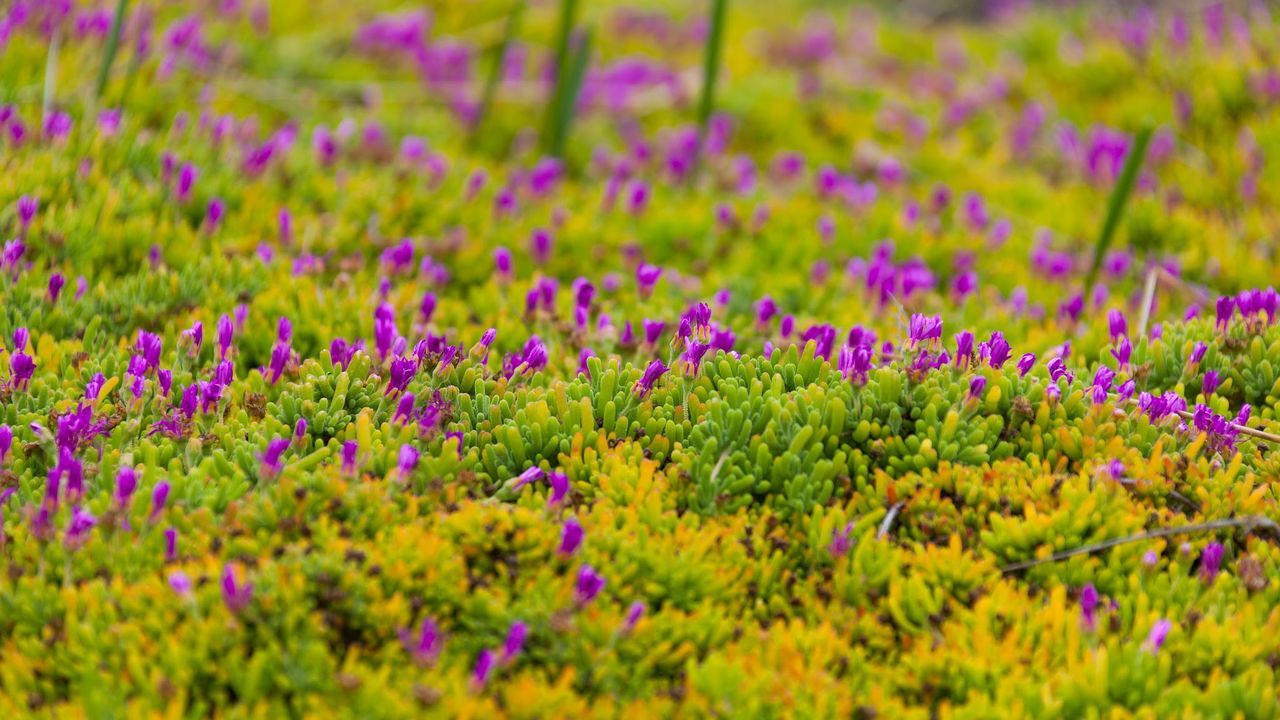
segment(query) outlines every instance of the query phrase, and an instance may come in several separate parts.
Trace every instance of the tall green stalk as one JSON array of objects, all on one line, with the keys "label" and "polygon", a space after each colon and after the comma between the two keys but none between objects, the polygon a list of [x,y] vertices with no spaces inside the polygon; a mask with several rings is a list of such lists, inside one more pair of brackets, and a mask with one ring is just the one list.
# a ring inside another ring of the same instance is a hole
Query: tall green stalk
[{"label": "tall green stalk", "polygon": [[698,161],[702,153],[702,146],[705,141],[710,118],[714,110],[715,93],[720,72],[723,38],[727,12],[728,0],[712,0],[712,4],[708,38],[704,49],[703,80],[697,112],[698,142],[695,152],[694,162],[695,176]]},{"label": "tall green stalk", "polygon": [[1116,230],[1123,215],[1143,161],[1152,135],[1152,130],[1147,126],[1139,131],[1108,202],[1107,212],[1095,246],[1093,259],[1085,283],[1086,296],[1092,289],[1103,259],[1112,242]]},{"label": "tall green stalk", "polygon": [[472,130],[471,138],[473,143],[480,137],[480,133],[492,105],[502,74],[504,61],[513,41],[526,5],[526,0],[515,0],[507,17],[502,37],[497,49],[490,72],[485,83]]},{"label": "tall green stalk", "polygon": [[94,96],[95,103],[101,99],[106,84],[118,50],[124,21],[127,10],[128,0],[117,0],[113,21],[110,33],[105,46],[103,59],[96,82]]},{"label": "tall green stalk", "polygon": [[574,116],[577,102],[589,63],[592,48],[593,34],[591,29],[587,29],[568,60],[564,91],[560,95],[559,102],[554,114],[556,121],[552,129],[551,142],[549,148],[550,154],[555,157],[563,157],[565,147]]},{"label": "tall green stalk", "polygon": [[559,20],[555,42],[555,77],[552,95],[549,100],[545,114],[542,140],[545,148],[549,153],[554,143],[556,129],[563,123],[558,116],[558,112],[563,105],[563,96],[566,91],[569,80],[570,67],[570,42],[577,12],[578,0],[561,0]]}]

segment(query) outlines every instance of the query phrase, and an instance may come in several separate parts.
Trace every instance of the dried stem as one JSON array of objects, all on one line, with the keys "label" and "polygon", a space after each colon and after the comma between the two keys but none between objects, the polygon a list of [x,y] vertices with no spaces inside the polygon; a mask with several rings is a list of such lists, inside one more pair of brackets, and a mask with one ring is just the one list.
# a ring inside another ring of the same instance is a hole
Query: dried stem
[{"label": "dried stem", "polygon": [[1014,573],[1040,565],[1056,562],[1076,556],[1091,554],[1119,546],[1152,539],[1230,528],[1243,528],[1250,531],[1260,528],[1266,528],[1273,531],[1280,531],[1280,525],[1263,516],[1254,515],[1244,517],[1217,520],[1174,528],[1161,528],[1138,534],[1104,541],[1056,553],[1048,557],[1019,562],[1001,567],[1003,573]]},{"label": "dried stem", "polygon": [[891,506],[889,510],[878,529],[877,535],[877,539],[882,539],[888,535],[894,521],[904,505],[904,503],[900,501]]}]

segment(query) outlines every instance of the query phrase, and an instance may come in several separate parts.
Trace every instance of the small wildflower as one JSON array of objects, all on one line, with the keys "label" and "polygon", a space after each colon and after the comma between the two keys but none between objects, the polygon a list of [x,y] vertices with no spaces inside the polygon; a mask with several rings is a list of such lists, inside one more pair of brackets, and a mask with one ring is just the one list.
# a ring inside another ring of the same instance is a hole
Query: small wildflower
[{"label": "small wildflower", "polygon": [[556,471],[549,474],[547,478],[550,485],[551,489],[547,502],[548,506],[553,506],[561,504],[565,500],[570,488],[570,481],[566,474]]},{"label": "small wildflower", "polygon": [[269,443],[260,457],[263,477],[272,478],[278,475],[283,469],[283,455],[290,445],[290,440],[283,438],[273,438]]},{"label": "small wildflower", "polygon": [[657,383],[666,372],[668,368],[661,360],[656,359],[651,361],[633,387],[633,394],[642,399],[648,395],[654,388]]},{"label": "small wildflower", "polygon": [[589,565],[584,565],[579,569],[575,585],[575,602],[580,606],[584,606],[596,598],[605,586],[606,580]]},{"label": "small wildflower", "polygon": [[634,631],[639,622],[645,614],[647,609],[646,604],[640,600],[635,600],[629,607],[620,630],[620,634],[629,634]]},{"label": "small wildflower", "polygon": [[528,626],[523,622],[518,621],[512,624],[504,641],[503,650],[500,660],[501,664],[506,665],[514,661],[522,651],[528,635]]},{"label": "small wildflower", "polygon": [[565,522],[562,527],[560,543],[557,549],[557,554],[563,557],[568,557],[573,555],[580,546],[584,538],[585,532],[582,526],[576,518],[571,516]]},{"label": "small wildflower", "polygon": [[545,471],[541,467],[534,466],[527,469],[515,478],[513,478],[512,491],[517,491],[526,486],[542,480],[545,476]]},{"label": "small wildflower", "polygon": [[180,570],[175,570],[169,574],[167,579],[170,587],[178,596],[185,599],[191,596],[193,589],[192,582],[185,572]]},{"label": "small wildflower", "polygon": [[400,447],[398,458],[398,469],[402,478],[407,478],[417,467],[419,460],[420,454],[416,447],[407,444]]},{"label": "small wildflower", "polygon": [[1212,542],[1201,552],[1199,573],[1201,578],[1207,583],[1212,581],[1220,571],[1221,566],[1224,554],[1224,546],[1220,543],[1216,542]]},{"label": "small wildflower", "polygon": [[243,578],[243,574],[236,565],[229,564],[224,567],[221,584],[222,596],[225,604],[233,613],[239,613],[245,610],[252,600],[253,585]]},{"label": "small wildflower", "polygon": [[1086,584],[1081,592],[1080,601],[1080,605],[1082,616],[1082,625],[1087,632],[1092,632],[1096,631],[1096,615],[1099,602],[1099,597],[1096,588],[1091,584]]},{"label": "small wildflower", "polygon": [[1119,338],[1127,335],[1127,322],[1122,312],[1117,309],[1111,309],[1108,314],[1108,321],[1110,337],[1113,342]]},{"label": "small wildflower", "polygon": [[1172,622],[1166,619],[1161,619],[1154,624],[1144,644],[1144,649],[1154,655],[1159,651],[1165,642],[1169,633],[1172,628]]},{"label": "small wildflower", "polygon": [[155,522],[163,511],[165,507],[171,486],[167,481],[162,480],[154,486],[151,498],[151,508],[149,516],[149,522]]},{"label": "small wildflower", "polygon": [[167,527],[163,533],[165,542],[165,561],[168,563],[174,562],[177,558],[177,551],[178,531],[172,527]]},{"label": "small wildflower", "polygon": [[1215,393],[1221,382],[1219,374],[1216,370],[1209,369],[1205,372],[1202,383],[1202,392],[1207,397]]},{"label": "small wildflower", "polygon": [[851,535],[855,525],[851,522],[845,525],[843,529],[833,530],[832,534],[832,538],[828,546],[828,550],[834,558],[839,558],[847,554],[854,544]]},{"label": "small wildflower", "polygon": [[429,666],[435,663],[443,649],[444,641],[443,635],[434,620],[426,617],[421,624],[416,637],[406,630],[400,630],[399,637],[402,644],[411,655],[416,663],[421,666]]},{"label": "small wildflower", "polygon": [[471,683],[474,690],[478,692],[486,686],[492,674],[494,663],[494,655],[492,650],[488,649],[484,649],[478,655],[472,671]]}]

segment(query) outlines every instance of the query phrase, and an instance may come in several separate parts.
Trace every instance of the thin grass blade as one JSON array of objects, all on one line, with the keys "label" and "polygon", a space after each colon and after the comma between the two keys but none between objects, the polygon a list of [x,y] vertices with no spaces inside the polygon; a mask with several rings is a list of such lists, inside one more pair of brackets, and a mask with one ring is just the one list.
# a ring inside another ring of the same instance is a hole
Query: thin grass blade
[{"label": "thin grass blade", "polygon": [[1111,245],[1116,230],[1122,217],[1146,153],[1152,134],[1151,128],[1144,128],[1138,132],[1133,146],[1110,197],[1104,222],[1096,242],[1093,259],[1086,280],[1086,295],[1092,289],[1105,254]]},{"label": "thin grass blade", "polygon": [[722,48],[728,0],[712,0],[711,14],[707,42],[704,49],[703,80],[697,113],[697,120],[699,137],[694,159],[695,168],[702,151],[702,145],[705,140],[707,127],[715,106],[715,94],[720,72]]},{"label": "thin grass blade", "polygon": [[484,86],[472,130],[473,143],[478,138],[494,99],[498,85],[502,76],[504,61],[516,34],[528,0],[515,0],[505,22],[502,37],[496,51],[491,69]]},{"label": "thin grass blade", "polygon": [[96,82],[94,96],[95,101],[101,98],[118,50],[124,21],[127,10],[128,0],[118,0],[116,6],[110,33],[105,46],[102,64]]},{"label": "thin grass blade", "polygon": [[551,154],[556,157],[563,157],[565,147],[581,90],[589,63],[592,49],[593,33],[587,28],[569,59],[565,86],[560,105],[556,111],[557,122],[553,130]]},{"label": "thin grass blade", "polygon": [[555,77],[552,94],[549,100],[545,114],[542,140],[545,149],[549,151],[554,144],[555,132],[562,122],[558,115],[563,104],[563,98],[568,82],[572,33],[577,13],[578,0],[561,0],[559,18],[555,43]]}]

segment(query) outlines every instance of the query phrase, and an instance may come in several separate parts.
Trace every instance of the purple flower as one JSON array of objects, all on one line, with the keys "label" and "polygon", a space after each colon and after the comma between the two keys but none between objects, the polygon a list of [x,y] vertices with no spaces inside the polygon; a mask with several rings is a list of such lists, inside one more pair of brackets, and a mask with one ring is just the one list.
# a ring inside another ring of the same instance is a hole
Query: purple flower
[{"label": "purple flower", "polygon": [[1221,381],[1219,374],[1216,370],[1209,369],[1205,372],[1202,383],[1202,391],[1206,397],[1213,394],[1217,389]]},{"label": "purple flower", "polygon": [[571,516],[563,523],[560,543],[557,549],[557,554],[563,557],[568,557],[573,555],[580,546],[584,538],[585,532],[582,526],[576,518]]},{"label": "purple flower", "polygon": [[234,564],[229,564],[224,567],[221,584],[222,596],[225,604],[233,613],[239,613],[246,609],[252,600],[253,584],[243,579],[243,575]]},{"label": "purple flower", "polygon": [[1127,334],[1127,322],[1122,312],[1117,309],[1111,309],[1108,314],[1108,320],[1110,337],[1113,342],[1118,338]]},{"label": "purple flower", "polygon": [[1081,592],[1080,601],[1080,605],[1082,616],[1082,624],[1087,632],[1094,632],[1096,629],[1096,614],[1099,603],[1099,597],[1096,588],[1091,584],[1086,584]]},{"label": "purple flower", "polygon": [[832,556],[838,558],[842,557],[850,551],[854,543],[851,536],[854,525],[851,521],[845,525],[843,529],[833,530],[832,538],[828,546],[828,550]]},{"label": "purple flower", "polygon": [[1100,366],[1096,372],[1091,387],[1091,401],[1096,405],[1105,403],[1110,392],[1115,378],[1115,372],[1106,366]]},{"label": "purple flower", "polygon": [[972,378],[969,385],[968,397],[971,399],[980,399],[986,387],[987,380],[984,376],[978,375]]},{"label": "purple flower", "polygon": [[500,282],[506,282],[510,280],[512,276],[512,257],[510,251],[506,248],[501,246],[495,249],[494,254],[495,271]]},{"label": "purple flower", "polygon": [[513,483],[511,487],[511,491],[517,491],[526,486],[542,480],[546,474],[540,467],[534,466],[529,468],[513,479]]},{"label": "purple flower", "polygon": [[211,230],[216,230],[220,225],[226,209],[225,202],[219,198],[213,198],[207,206],[206,221]]},{"label": "purple flower", "polygon": [[12,447],[13,433],[9,425],[5,424],[0,424],[0,463],[5,462]]},{"label": "purple flower", "polygon": [[909,346],[913,348],[924,342],[941,341],[943,322],[939,316],[926,316],[922,314],[912,314],[909,323]]},{"label": "purple flower", "polygon": [[660,321],[645,319],[641,322],[645,338],[645,342],[650,345],[654,345],[660,338],[665,328],[665,323]]},{"label": "purple flower", "polygon": [[635,275],[637,284],[638,291],[641,297],[648,297],[663,273],[663,268],[659,266],[642,263],[636,269]]},{"label": "purple flower", "polygon": [[463,456],[464,438],[464,433],[461,431],[446,431],[443,436],[446,443],[449,439],[456,439],[457,443],[457,455],[459,460],[461,460]]},{"label": "purple flower", "polygon": [[341,466],[343,474],[350,476],[356,475],[358,471],[358,443],[354,440],[343,443],[341,454]]},{"label": "purple flower", "polygon": [[641,376],[637,381],[633,387],[633,394],[640,398],[646,397],[654,388],[663,375],[665,374],[668,368],[661,360],[655,359],[650,362]]},{"label": "purple flower", "polygon": [[226,360],[228,352],[232,344],[235,330],[234,323],[230,316],[224,314],[219,319],[217,323],[217,329],[219,349],[219,360]]},{"label": "purple flower", "polygon": [[846,380],[851,380],[861,385],[866,382],[868,373],[872,366],[871,349],[865,345],[859,344],[854,346],[846,345],[842,347],[837,363],[837,368]]},{"label": "purple flower", "polygon": [[177,558],[177,551],[178,531],[172,527],[167,527],[163,533],[165,542],[165,561],[168,563],[174,562]]},{"label": "purple flower", "polygon": [[55,272],[50,277],[47,288],[49,298],[51,303],[56,303],[65,284],[65,277],[60,273]]},{"label": "purple flower", "polygon": [[1161,648],[1165,642],[1169,633],[1172,628],[1172,622],[1166,619],[1161,619],[1154,624],[1144,645],[1144,649],[1155,655]]},{"label": "purple flower", "polygon": [[565,499],[570,489],[570,481],[566,474],[556,471],[549,474],[547,478],[551,488],[547,503],[549,507],[561,504]]},{"label": "purple flower", "polygon": [[1128,402],[1133,396],[1136,390],[1136,385],[1134,379],[1129,379],[1120,385],[1116,391],[1118,402]]},{"label": "purple flower", "polygon": [[767,295],[760,298],[755,305],[757,323],[762,326],[767,326],[770,322],[778,313],[778,308],[776,302],[769,296]]},{"label": "purple flower", "polygon": [[1203,549],[1200,559],[1200,567],[1199,572],[1202,579],[1206,582],[1211,582],[1220,570],[1224,553],[1224,546],[1220,543],[1216,542],[1212,542]]},{"label": "purple flower", "polygon": [[191,595],[193,588],[191,580],[185,573],[180,570],[175,570],[168,575],[168,583],[171,588],[179,597],[186,598]]},{"label": "purple flower", "polygon": [[17,206],[20,224],[24,231],[29,227],[38,212],[39,206],[39,200],[32,196],[23,194],[18,200]]},{"label": "purple flower", "polygon": [[154,486],[151,499],[151,508],[149,516],[149,522],[155,522],[164,509],[171,487],[167,481],[161,480]]},{"label": "purple flower", "polygon": [[594,600],[605,587],[606,581],[604,577],[599,574],[589,565],[584,564],[580,569],[577,576],[574,595],[576,603],[580,606],[584,606]]},{"label": "purple flower", "polygon": [[23,390],[28,388],[36,367],[34,360],[28,355],[19,350],[14,352],[10,358],[10,370],[13,386],[17,389]]},{"label": "purple flower", "polygon": [[992,369],[998,370],[1011,358],[1011,347],[1001,332],[997,331],[992,333],[990,339],[979,346],[979,355],[984,358]]},{"label": "purple flower", "polygon": [[478,691],[484,688],[487,684],[492,674],[494,663],[494,654],[492,650],[488,649],[484,649],[479,654],[473,668],[471,682],[474,689]]},{"label": "purple flower", "polygon": [[421,666],[429,666],[435,663],[443,649],[444,641],[443,635],[434,620],[426,617],[422,622],[416,638],[406,630],[399,631],[399,637],[403,646],[412,655],[415,662]]},{"label": "purple flower", "polygon": [[435,294],[431,292],[425,293],[421,302],[420,309],[424,323],[429,323],[437,307],[437,298]]},{"label": "purple flower", "polygon": [[260,457],[263,469],[263,478],[273,478],[283,470],[283,455],[290,445],[290,440],[285,438],[273,438],[268,444],[265,450]]},{"label": "purple flower", "polygon": [[1132,354],[1132,346],[1127,336],[1121,336],[1119,342],[1109,351],[1113,356],[1121,367],[1127,367],[1130,361]]},{"label": "purple flower", "polygon": [[97,518],[82,508],[75,508],[73,514],[65,534],[64,543],[68,548],[73,549],[81,547],[88,538],[90,532],[97,523]]},{"label": "purple flower", "polygon": [[1216,317],[1215,326],[1219,331],[1226,331],[1229,326],[1232,315],[1235,309],[1236,303],[1235,299],[1229,296],[1225,296],[1220,298],[1216,301],[1215,308]]},{"label": "purple flower", "polygon": [[417,467],[419,460],[420,454],[416,447],[407,444],[400,447],[398,458],[398,470],[403,478],[407,478]]},{"label": "purple flower", "polygon": [[404,391],[416,373],[418,368],[417,362],[412,357],[393,357],[390,363],[389,370],[388,385],[385,394],[390,395],[394,393]]},{"label": "purple flower", "polygon": [[1036,361],[1036,355],[1033,353],[1026,353],[1018,360],[1017,367],[1019,371],[1020,377],[1024,377],[1034,366]]},{"label": "purple flower", "polygon": [[1194,346],[1188,358],[1188,364],[1192,366],[1197,366],[1203,359],[1207,351],[1207,345],[1203,342],[1197,342]]},{"label": "purple flower", "polygon": [[181,333],[181,338],[185,340],[188,344],[188,356],[193,357],[198,355],[203,343],[203,324],[199,321],[195,321],[191,327]]},{"label": "purple flower", "polygon": [[528,627],[524,622],[518,621],[512,624],[505,639],[500,662],[504,665],[508,664],[514,661],[522,651],[528,635]]},{"label": "purple flower", "polygon": [[646,604],[640,600],[635,600],[629,607],[622,625],[619,631],[622,634],[628,634],[634,631],[635,628],[646,612]]},{"label": "purple flower", "polygon": [[117,474],[116,479],[114,493],[114,499],[115,503],[118,508],[125,509],[136,490],[137,484],[137,475],[133,468],[126,466],[121,468]]},{"label": "purple flower", "polygon": [[531,254],[538,264],[545,264],[549,259],[552,247],[552,237],[550,232],[544,228],[539,228],[534,230],[530,238]]},{"label": "purple flower", "polygon": [[1057,357],[1050,360],[1047,364],[1047,368],[1052,382],[1056,383],[1063,379],[1069,384],[1074,382],[1075,377],[1074,373],[1067,368],[1063,357]]},{"label": "purple flower", "polygon": [[973,355],[974,341],[974,336],[972,332],[966,330],[959,333],[955,336],[956,352],[954,359],[954,364],[958,367],[967,367],[972,359]]}]

